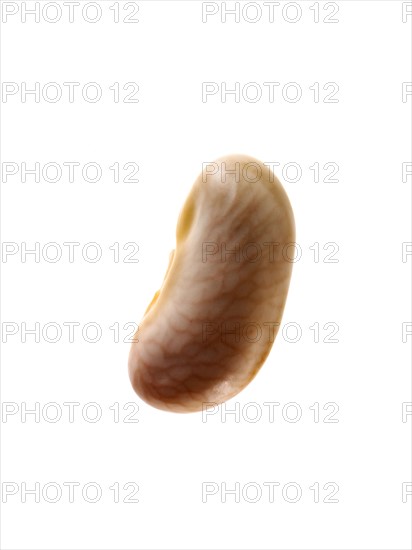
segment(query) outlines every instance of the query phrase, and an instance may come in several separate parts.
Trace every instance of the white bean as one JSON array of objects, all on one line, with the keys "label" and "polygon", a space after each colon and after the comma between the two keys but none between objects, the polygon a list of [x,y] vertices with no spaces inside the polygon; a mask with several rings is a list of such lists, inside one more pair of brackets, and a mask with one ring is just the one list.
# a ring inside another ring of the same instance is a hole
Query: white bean
[{"label": "white bean", "polygon": [[172,252],[164,281],[145,313],[129,355],[129,374],[134,389],[143,400],[157,408],[177,412],[201,411],[205,403],[222,403],[240,392],[254,377],[268,356],[278,329],[285,305],[293,263],[282,252],[285,246],[295,241],[295,228],[292,208],[283,187],[267,166],[253,158],[242,155],[231,155],[207,164],[195,182],[179,216],[176,234],[176,250]]}]

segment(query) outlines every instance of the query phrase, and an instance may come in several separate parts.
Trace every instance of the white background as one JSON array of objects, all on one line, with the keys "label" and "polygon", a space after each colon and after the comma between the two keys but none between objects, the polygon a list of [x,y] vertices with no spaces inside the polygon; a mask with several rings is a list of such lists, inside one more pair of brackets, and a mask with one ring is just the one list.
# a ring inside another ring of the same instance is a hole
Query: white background
[{"label": "white background", "polygon": [[[138,1],[137,24],[121,22],[134,9],[120,4],[120,23],[113,23],[113,1],[99,1],[103,17],[95,24],[85,21],[78,7],[72,24],[65,9],[59,22],[21,20],[21,11],[2,22],[2,81],[18,83],[19,93],[4,97],[2,105],[2,162],[16,162],[20,171],[2,183],[2,242],[17,245],[17,254],[2,256],[2,328],[19,327],[2,346],[2,488],[19,487],[2,505],[1,546],[5,549],[401,549],[411,548],[410,495],[402,500],[402,484],[411,483],[410,448],[411,415],[401,416],[411,399],[409,364],[410,336],[402,339],[402,323],[411,323],[409,282],[411,255],[402,259],[402,242],[410,242],[410,175],[402,182],[402,163],[411,162],[409,125],[412,95],[402,100],[402,83],[410,81],[411,16],[402,22],[402,1],[340,1],[336,24],[322,21],[333,9],[319,2],[320,22],[314,23],[314,2],[295,2],[302,15],[296,23],[294,8],[275,7],[273,23],[269,21],[269,8],[260,3],[262,18],[254,24],[230,15],[222,23],[222,9],[202,23],[202,1]],[[281,165],[274,170],[283,183],[293,206],[302,256],[295,264],[283,323],[298,323],[302,338],[293,344],[280,332],[268,360],[254,381],[236,398],[205,419],[201,413],[181,415],[154,410],[135,396],[128,378],[125,322],[138,322],[165,274],[179,210],[204,162],[238,151]],[[99,183],[86,182],[79,172],[71,184],[65,171],[59,182],[21,180],[21,165],[99,162],[103,173]],[[202,99],[202,83],[259,83],[264,94],[256,103],[218,94]],[[64,96],[55,104],[29,95],[24,103],[20,94],[22,83],[60,83]],[[29,328],[57,322],[64,331],[56,344],[29,334],[22,343],[22,322]],[[138,183],[113,182],[112,164],[138,163]],[[139,485],[138,503],[122,502],[129,490],[121,490],[118,504],[110,487],[129,482]],[[104,93],[97,103],[85,102],[79,89],[88,82],[98,82]],[[81,248],[90,241],[100,244],[103,259],[93,264],[82,258]],[[85,341],[80,330],[88,322],[100,324],[102,337],[95,344]],[[82,498],[81,486],[92,481],[101,487],[101,499],[93,504]],[[50,504],[41,494],[43,486],[51,481],[63,489],[60,501]],[[282,87],[292,81],[302,88],[302,99],[293,103],[282,98]],[[42,257],[43,246],[54,241],[64,253],[55,264]],[[103,417],[93,424],[82,416],[83,406],[97,402]],[[124,103],[123,83],[137,82],[139,103]],[[281,174],[284,164],[297,162],[303,171],[299,182]],[[324,103],[324,83],[338,83],[337,103]],[[327,161],[338,164],[337,183],[322,182]],[[127,242],[138,243],[137,263],[123,263]],[[322,342],[328,333],[322,328],[328,321],[338,324],[337,343]],[[339,248],[335,263],[325,263],[324,245],[333,241]],[[336,423],[324,423],[326,402],[337,404]],[[324,502],[327,482],[339,485],[335,503]],[[22,483],[31,488],[40,483],[40,503],[30,493],[22,503]],[[222,484],[240,487],[240,503],[229,493],[223,503]],[[244,496],[242,489],[247,482],[263,490],[260,501],[252,504],[253,488]],[[286,483],[300,484],[301,499],[293,504],[294,490],[281,497]],[[138,404],[137,422],[124,422],[129,402]],[[202,486],[207,481],[220,490],[202,503]],[[47,419],[56,412],[43,406],[53,401],[61,408],[62,418],[54,423]],[[22,247],[32,248],[40,242],[40,258],[20,256]],[[72,104],[62,82],[80,82]],[[280,82],[272,103],[262,82]],[[81,484],[70,504],[65,481]],[[71,264],[64,242],[80,242]],[[71,344],[65,322],[81,323]],[[114,102],[110,85],[120,82],[121,102]],[[32,410],[39,402],[40,416],[20,414],[25,405]],[[80,402],[70,423],[67,402]],[[279,482],[271,503],[266,482]],[[294,410],[285,404],[295,402],[303,415],[294,423]],[[320,82],[320,102],[314,102],[313,83]],[[315,183],[312,165],[319,162],[321,181]],[[320,422],[314,422],[313,403],[320,403]],[[265,402],[279,403],[271,420]],[[320,502],[314,503],[313,483],[320,485]],[[115,262],[111,245],[120,245],[120,262]],[[320,325],[320,342],[314,342],[313,323]],[[120,343],[114,343],[114,323],[120,326]],[[320,243],[320,260],[315,262],[313,243]],[[119,422],[114,422],[114,403],[120,407]],[[263,413],[259,421],[251,421],[256,411]],[[245,18],[254,18],[253,5]],[[238,408],[239,416],[224,413]]]}]

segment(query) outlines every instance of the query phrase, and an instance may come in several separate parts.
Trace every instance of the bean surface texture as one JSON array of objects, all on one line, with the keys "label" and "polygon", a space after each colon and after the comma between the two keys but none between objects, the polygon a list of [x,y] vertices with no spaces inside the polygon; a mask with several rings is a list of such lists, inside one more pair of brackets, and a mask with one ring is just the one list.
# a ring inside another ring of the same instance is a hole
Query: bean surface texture
[{"label": "bean surface texture", "polygon": [[283,187],[270,169],[258,160],[244,155],[231,155],[206,165],[194,184],[179,216],[176,233],[176,249],[171,253],[168,268],[162,285],[144,314],[129,355],[129,374],[134,390],[145,401],[156,408],[177,412],[190,412],[202,410],[206,403],[221,403],[235,396],[253,379],[270,352],[284,310],[293,264],[286,250],[295,240],[295,227],[292,209]]}]

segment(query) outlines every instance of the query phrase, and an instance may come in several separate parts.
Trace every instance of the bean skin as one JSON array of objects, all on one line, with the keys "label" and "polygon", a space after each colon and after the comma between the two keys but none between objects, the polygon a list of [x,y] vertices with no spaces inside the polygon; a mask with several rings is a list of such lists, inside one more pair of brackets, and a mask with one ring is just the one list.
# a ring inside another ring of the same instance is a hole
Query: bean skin
[{"label": "bean skin", "polygon": [[162,285],[144,314],[129,355],[129,375],[133,388],[142,399],[156,408],[176,412],[192,412],[202,410],[206,403],[222,403],[236,395],[254,378],[270,352],[285,306],[293,263],[282,251],[287,244],[295,242],[295,226],[292,208],[283,187],[270,169],[258,160],[244,155],[232,155],[218,159],[205,167],[195,182],[179,216],[176,233],[176,249],[170,255],[168,268]]}]

